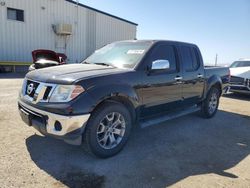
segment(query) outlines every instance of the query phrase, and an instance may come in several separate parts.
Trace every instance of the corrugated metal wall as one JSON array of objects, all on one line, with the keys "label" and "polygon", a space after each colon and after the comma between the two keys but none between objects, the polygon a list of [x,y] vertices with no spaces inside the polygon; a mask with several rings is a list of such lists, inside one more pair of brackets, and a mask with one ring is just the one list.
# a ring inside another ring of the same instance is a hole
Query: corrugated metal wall
[{"label": "corrugated metal wall", "polygon": [[96,48],[96,12],[91,10],[87,10],[87,20],[86,37],[86,46],[87,44],[86,52],[86,56],[91,55],[91,54]]},{"label": "corrugated metal wall", "polygon": [[99,48],[106,44],[107,42],[110,43],[113,41],[131,39],[135,39],[136,37],[136,28],[135,26],[128,23],[121,22],[107,16],[99,14],[97,14],[97,25],[96,23],[97,29],[96,38],[97,44],[96,44],[98,49]]},{"label": "corrugated metal wall", "polygon": [[[126,40],[136,38],[136,25],[126,22],[90,9],[73,4],[64,0],[4,0],[6,4],[3,6],[0,5],[0,61],[31,61],[31,51],[37,49],[49,49],[68,54],[70,62],[79,62],[88,56],[96,49],[108,43],[119,40]],[[71,36],[57,36],[52,29],[52,24],[67,23],[72,24],[73,28],[73,32]],[[7,7],[20,9],[24,10],[24,22],[15,21],[11,20],[7,20]]]}]

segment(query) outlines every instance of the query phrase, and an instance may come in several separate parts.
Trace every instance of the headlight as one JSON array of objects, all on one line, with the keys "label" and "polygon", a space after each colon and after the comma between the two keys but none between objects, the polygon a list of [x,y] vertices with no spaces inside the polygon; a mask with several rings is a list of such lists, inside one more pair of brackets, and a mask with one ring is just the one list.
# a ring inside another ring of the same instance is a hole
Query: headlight
[{"label": "headlight", "polygon": [[53,92],[49,100],[49,102],[67,102],[72,100],[85,91],[83,87],[78,85],[58,85]]}]

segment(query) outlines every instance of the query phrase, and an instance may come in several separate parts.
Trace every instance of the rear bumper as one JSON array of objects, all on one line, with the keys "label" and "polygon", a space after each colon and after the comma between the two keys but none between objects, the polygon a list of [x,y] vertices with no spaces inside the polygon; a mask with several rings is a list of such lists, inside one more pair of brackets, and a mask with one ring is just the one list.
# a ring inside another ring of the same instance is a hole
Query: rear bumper
[{"label": "rear bumper", "polygon": [[19,112],[24,122],[30,126],[32,126],[35,128],[44,135],[48,135],[54,137],[58,139],[61,139],[68,143],[75,145],[80,145],[82,141],[82,135],[85,129],[88,120],[90,116],[90,114],[88,114],[73,116],[60,115],[41,110],[33,107],[19,100],[18,103]]}]

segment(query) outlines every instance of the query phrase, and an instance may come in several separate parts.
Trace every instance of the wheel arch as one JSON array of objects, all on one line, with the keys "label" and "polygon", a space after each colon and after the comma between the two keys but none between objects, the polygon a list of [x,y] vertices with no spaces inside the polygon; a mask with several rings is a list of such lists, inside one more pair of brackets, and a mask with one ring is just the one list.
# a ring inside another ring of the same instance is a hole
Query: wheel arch
[{"label": "wheel arch", "polygon": [[218,89],[220,93],[221,96],[222,92],[222,81],[220,77],[216,75],[215,75],[211,77],[207,80],[206,95],[204,96],[207,96],[209,91],[210,91],[210,89],[214,87]]},{"label": "wheel arch", "polygon": [[139,107],[141,103],[140,98],[136,91],[136,89],[132,86],[127,84],[119,83],[104,83],[102,86],[96,87],[91,88],[88,92],[91,97],[95,102],[89,110],[90,114],[91,113],[101,105],[106,102],[114,102],[119,103],[123,105],[128,109],[131,114],[132,120],[136,120],[138,112]]},{"label": "wheel arch", "polygon": [[136,110],[133,104],[127,97],[118,95],[116,96],[111,96],[100,102],[96,107],[97,108],[101,105],[108,102],[111,103],[117,103],[121,104],[127,108],[131,115],[133,122],[135,121],[137,116],[136,114]]}]

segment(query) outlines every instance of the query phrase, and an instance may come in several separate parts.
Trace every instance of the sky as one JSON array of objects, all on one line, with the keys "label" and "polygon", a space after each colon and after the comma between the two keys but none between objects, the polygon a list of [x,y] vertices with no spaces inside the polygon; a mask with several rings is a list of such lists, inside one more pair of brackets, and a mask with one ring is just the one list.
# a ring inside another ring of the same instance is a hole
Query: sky
[{"label": "sky", "polygon": [[229,64],[241,58],[250,58],[250,0],[208,0],[204,1],[198,0],[128,0],[80,0],[81,3],[123,18],[139,24],[137,30],[137,39],[158,39],[184,41],[194,43],[198,45],[203,55],[204,62],[207,64],[214,64],[216,54],[218,54],[218,64]]}]

